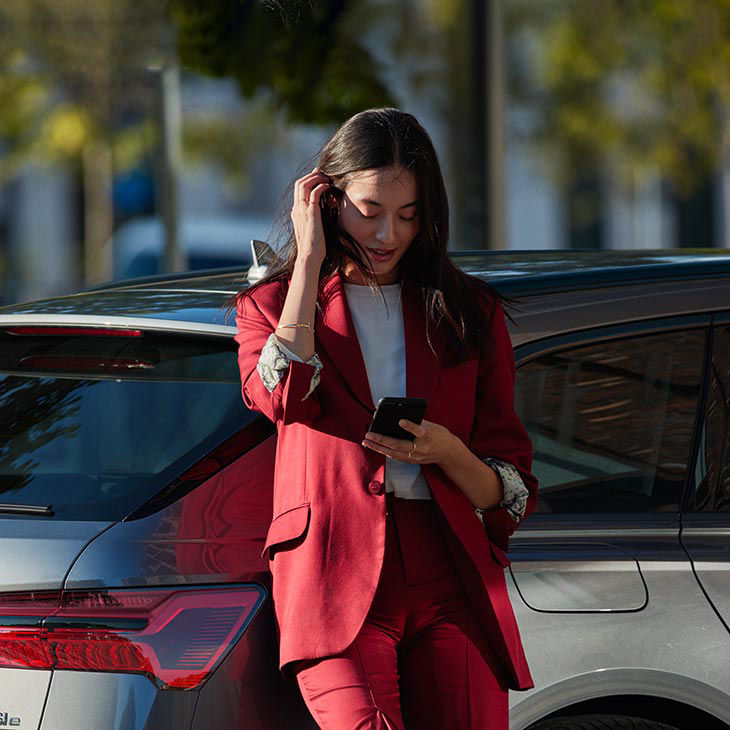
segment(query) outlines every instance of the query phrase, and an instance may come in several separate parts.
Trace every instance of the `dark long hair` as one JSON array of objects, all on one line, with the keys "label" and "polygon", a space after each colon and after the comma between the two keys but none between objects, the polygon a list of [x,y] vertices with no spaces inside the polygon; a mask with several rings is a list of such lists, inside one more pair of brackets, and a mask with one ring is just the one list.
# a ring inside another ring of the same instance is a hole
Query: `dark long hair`
[{"label": "dark long hair", "polygon": [[[488,284],[463,272],[452,263],[447,252],[449,229],[448,200],[437,156],[429,135],[413,115],[393,108],[363,110],[343,123],[320,151],[316,168],[329,177],[334,187],[323,207],[323,224],[326,246],[326,254],[320,272],[320,283],[348,261],[356,265],[368,285],[378,289],[374,274],[369,268],[359,243],[338,225],[336,199],[346,189],[354,174],[361,171],[392,167],[404,168],[413,174],[417,183],[419,231],[399,263],[400,274],[414,279],[423,291],[428,323],[427,336],[431,344],[431,334],[437,327],[445,327],[448,340],[462,357],[480,350],[489,339],[490,323],[480,302],[479,290],[495,299],[509,301]],[[262,279],[234,296],[232,304],[253,292],[257,287],[273,281],[289,278],[293,271],[297,255],[297,245],[292,226],[288,221],[288,237]]]}]

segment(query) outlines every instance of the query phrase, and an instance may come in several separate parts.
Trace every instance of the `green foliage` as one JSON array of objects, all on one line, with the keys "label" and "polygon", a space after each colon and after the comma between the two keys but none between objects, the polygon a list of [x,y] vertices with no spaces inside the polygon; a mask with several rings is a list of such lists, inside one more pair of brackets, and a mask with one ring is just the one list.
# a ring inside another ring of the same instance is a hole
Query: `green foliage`
[{"label": "green foliage", "polygon": [[392,98],[381,79],[381,70],[377,61],[363,43],[361,29],[348,24],[348,0],[262,2],[257,0],[172,0],[172,14],[178,29],[178,45],[182,62],[186,67],[209,75],[235,78],[244,96],[251,97],[262,91],[268,93],[273,103],[285,112],[292,121],[322,124],[338,122],[363,108],[391,104]]},{"label": "green foliage", "polygon": [[[0,141],[7,150],[0,162],[0,183],[13,175],[21,164],[29,159],[39,162],[76,161],[87,144],[98,138],[114,143],[119,133],[125,150],[135,149],[141,154],[149,151],[150,134],[142,121],[120,124],[121,119],[142,120],[154,110],[156,78],[148,67],[170,56],[173,46],[173,34],[162,3],[155,0],[54,0],[4,0],[0,5],[0,61],[6,71],[0,78]],[[138,160],[127,154],[125,162],[131,166]],[[137,143],[130,146],[130,137],[137,135]]]},{"label": "green foliage", "polygon": [[215,163],[223,173],[230,191],[241,197],[248,193],[252,182],[249,174],[250,162],[261,150],[286,143],[286,126],[281,113],[277,113],[266,99],[256,98],[247,103],[243,109],[224,115],[188,115],[184,122],[183,133],[186,162],[194,164]]},{"label": "green foliage", "polygon": [[727,160],[730,152],[730,0],[512,0],[507,4],[509,37],[531,49],[530,63],[510,66],[510,84],[513,95],[533,108],[535,123],[527,131],[541,142],[543,149],[560,150],[559,162],[572,172],[593,166],[598,158],[609,158],[616,171],[629,183],[658,170],[681,191],[688,192],[715,169],[718,156]]}]

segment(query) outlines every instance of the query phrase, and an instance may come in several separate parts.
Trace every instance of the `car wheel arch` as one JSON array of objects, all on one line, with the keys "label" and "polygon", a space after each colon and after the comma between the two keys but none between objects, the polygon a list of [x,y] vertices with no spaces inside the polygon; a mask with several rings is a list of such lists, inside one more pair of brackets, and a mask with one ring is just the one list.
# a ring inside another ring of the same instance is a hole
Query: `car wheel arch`
[{"label": "car wheel arch", "polygon": [[730,715],[726,701],[727,695],[722,689],[685,675],[658,670],[641,668],[600,669],[564,679],[543,688],[538,687],[525,695],[523,700],[516,692],[510,708],[510,730],[527,730],[534,723],[552,717],[606,712],[644,717],[653,720],[677,723],[678,718],[685,718],[685,724],[678,727],[701,727],[705,730],[726,730],[730,724]]}]

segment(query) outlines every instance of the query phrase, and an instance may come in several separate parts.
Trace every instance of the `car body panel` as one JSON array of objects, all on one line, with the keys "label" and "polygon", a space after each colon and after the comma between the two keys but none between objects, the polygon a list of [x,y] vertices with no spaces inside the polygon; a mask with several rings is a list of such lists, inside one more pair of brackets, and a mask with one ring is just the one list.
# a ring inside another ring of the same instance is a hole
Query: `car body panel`
[{"label": "car body panel", "polygon": [[0,716],[4,716],[5,726],[12,727],[10,723],[13,718],[17,718],[16,726],[22,729],[33,728],[38,728],[40,723],[49,688],[52,672],[42,670],[25,670],[5,668],[0,668]]},{"label": "car body panel", "polygon": [[[55,521],[45,518],[21,518],[2,515],[0,521],[0,592],[25,591],[46,591],[59,590],[63,587],[64,579],[73,563],[86,545],[114,523],[83,521]],[[39,528],[42,529],[43,540],[39,541]]]},{"label": "car body panel", "polygon": [[658,318],[697,315],[709,323],[708,310],[725,308],[730,300],[730,279],[713,282],[660,282],[648,287],[644,283],[620,288],[610,287],[564,293],[539,294],[522,299],[519,304],[520,312],[514,313],[508,308],[518,325],[510,329],[514,348],[559,334],[563,336],[591,329],[643,321],[654,321]]},{"label": "car body panel", "polygon": [[510,592],[536,688],[523,693],[510,693],[510,728],[520,730],[548,714],[569,706],[579,697],[581,701],[599,696],[645,694],[675,700],[695,706],[730,724],[730,674],[720,668],[730,666],[730,636],[700,591],[690,563],[677,549],[663,559],[639,561],[650,599],[643,610],[629,614],[603,613],[549,613],[530,611],[520,599],[515,583],[510,580]]},{"label": "car body panel", "polygon": [[70,727],[98,730],[153,730],[164,727],[175,728],[189,728],[197,698],[197,692],[159,692],[150,680],[140,675],[94,672],[54,671],[40,730],[66,730]]},{"label": "car body panel", "polygon": [[278,647],[275,623],[273,612],[260,611],[254,619],[246,632],[219,668],[200,690],[191,730],[208,730],[215,727],[251,730],[272,730],[276,729],[313,730],[317,728],[296,688],[294,681],[283,677],[278,668]]},{"label": "car body panel", "polygon": [[268,576],[268,562],[261,555],[273,508],[273,468],[276,443],[275,437],[270,437],[207,479],[198,487],[170,505],[146,517],[117,523],[103,534],[77,559],[64,584],[67,590],[183,583],[210,583],[239,582]]},{"label": "car body panel", "polygon": [[512,550],[512,577],[524,603],[533,610],[551,612],[616,612],[639,611],[647,605],[648,596],[638,563],[627,553],[614,545],[597,541],[569,541],[562,539],[552,542],[525,541]]},{"label": "car body panel", "polygon": [[730,515],[690,515],[683,515],[682,543],[690,556],[697,578],[703,590],[726,625],[730,627]]},{"label": "car body panel", "polygon": [[[712,516],[694,521],[677,513],[586,516],[536,513],[512,537],[507,581],[536,688],[510,694],[511,729],[524,730],[530,723],[591,698],[633,694],[664,698],[698,708],[730,724],[730,645],[728,591],[730,524]],[[730,309],[730,252],[555,252],[470,252],[453,258],[466,271],[486,279],[503,293],[521,297],[510,328],[518,366],[551,349],[637,332],[708,326],[712,313]],[[58,574],[66,560],[66,589],[253,581],[269,589],[268,569],[260,554],[271,513],[270,487],[275,441],[272,436],[177,499],[147,515],[98,528],[97,536],[77,559],[70,547],[58,566]],[[87,672],[54,672],[41,730],[56,730],[70,715],[81,726],[113,730],[134,727],[205,729],[212,726],[250,728],[314,728],[293,682],[283,679],[277,669],[276,630],[269,600],[216,671],[198,691],[160,691],[144,676]],[[231,295],[244,286],[241,270],[164,277],[100,286],[81,294],[0,308],[0,327],[15,324],[108,325],[229,338],[236,332],[227,307]],[[0,669],[0,678],[10,677],[7,711],[12,713],[25,693],[24,677],[37,677],[33,706],[49,686],[50,672]],[[77,696],[89,697],[88,707],[73,707]],[[76,545],[77,554],[92,533]],[[14,517],[1,524],[22,522]]]}]

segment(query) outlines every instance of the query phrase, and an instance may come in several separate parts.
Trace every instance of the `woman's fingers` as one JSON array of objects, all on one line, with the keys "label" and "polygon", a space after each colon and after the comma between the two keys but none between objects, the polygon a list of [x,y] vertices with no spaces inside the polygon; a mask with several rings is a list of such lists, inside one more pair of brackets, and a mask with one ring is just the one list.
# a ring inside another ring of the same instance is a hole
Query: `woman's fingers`
[{"label": "woman's fingers", "polygon": [[322,261],[326,255],[326,244],[319,204],[320,197],[331,185],[330,178],[316,169],[297,180],[294,187],[294,200],[290,215],[293,224],[298,253],[308,257],[313,256]]},{"label": "woman's fingers", "polygon": [[421,437],[426,436],[427,430],[423,425],[417,424],[406,419],[399,419],[399,426],[405,430],[413,434],[417,437]]},{"label": "woman's fingers", "polygon": [[365,435],[365,439],[372,441],[387,448],[398,451],[409,451],[412,447],[413,441],[408,439],[398,439],[373,432],[367,432]]},{"label": "woman's fingers", "polygon": [[405,461],[409,461],[409,454],[413,453],[414,441],[409,439],[399,439],[372,432],[366,432],[362,445],[390,457]]},{"label": "woman's fingers", "polygon": [[322,183],[329,182],[329,178],[319,171],[315,170],[299,179],[295,182],[294,191],[294,202],[295,206],[299,202],[310,202],[310,198],[312,189]]},{"label": "woman's fingers", "polygon": [[371,449],[388,457],[408,462],[410,460],[408,454],[412,452],[413,446],[413,442],[406,440],[400,440],[400,443],[408,444],[401,449],[391,448],[381,443],[371,440],[366,437],[362,442],[363,446]]},{"label": "woman's fingers", "polygon": [[313,204],[318,204],[322,194],[330,187],[330,183],[320,183],[311,189],[309,196],[309,202]]}]

